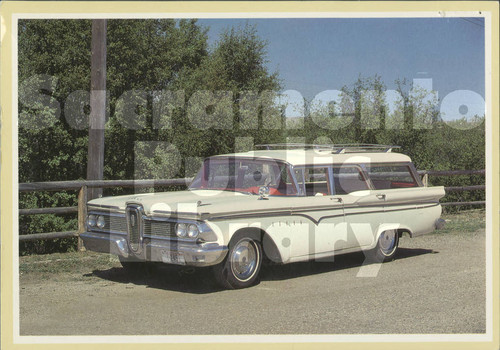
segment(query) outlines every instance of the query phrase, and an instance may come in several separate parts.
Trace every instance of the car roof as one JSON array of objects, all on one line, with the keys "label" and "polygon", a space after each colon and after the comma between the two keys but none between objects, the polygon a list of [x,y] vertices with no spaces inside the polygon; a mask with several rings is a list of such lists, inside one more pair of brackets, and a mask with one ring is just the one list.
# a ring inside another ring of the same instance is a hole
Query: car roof
[{"label": "car roof", "polygon": [[411,158],[406,155],[394,152],[365,152],[335,153],[330,150],[308,149],[277,149],[275,150],[255,150],[246,152],[218,155],[213,157],[227,157],[250,158],[256,158],[270,160],[275,160],[287,162],[294,166],[311,165],[346,164],[375,163],[411,162]]}]

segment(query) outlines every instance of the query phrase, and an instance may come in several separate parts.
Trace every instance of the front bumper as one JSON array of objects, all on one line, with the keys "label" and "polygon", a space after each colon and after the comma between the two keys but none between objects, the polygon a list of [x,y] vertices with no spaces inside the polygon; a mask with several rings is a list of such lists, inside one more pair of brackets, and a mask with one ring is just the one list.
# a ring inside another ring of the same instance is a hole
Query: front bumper
[{"label": "front bumper", "polygon": [[194,242],[179,242],[175,240],[152,239],[144,240],[141,248],[140,253],[134,253],[129,247],[125,236],[123,235],[93,232],[86,232],[79,235],[83,241],[86,249],[93,251],[112,254],[120,256],[124,258],[131,258],[138,260],[160,262],[182,265],[201,266],[206,266],[215,265],[223,261],[229,249],[216,243],[210,243],[198,244]]}]

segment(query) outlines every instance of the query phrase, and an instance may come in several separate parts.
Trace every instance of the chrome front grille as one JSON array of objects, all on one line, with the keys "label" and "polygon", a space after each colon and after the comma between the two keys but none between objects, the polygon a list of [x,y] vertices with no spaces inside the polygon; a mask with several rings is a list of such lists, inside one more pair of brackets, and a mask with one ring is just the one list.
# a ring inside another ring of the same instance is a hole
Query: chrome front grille
[{"label": "chrome front grille", "polygon": [[101,228],[94,227],[89,229],[92,231],[127,235],[130,243],[135,248],[134,251],[137,252],[138,246],[143,237],[176,238],[175,229],[175,221],[160,220],[148,218],[143,212],[142,207],[135,205],[130,205],[126,210],[126,214],[95,212],[89,212],[97,217],[102,216],[105,222],[105,226]]},{"label": "chrome front grille", "polygon": [[127,233],[127,222],[125,217],[123,216],[109,216],[105,215],[104,217],[105,221],[105,225],[104,229],[107,231],[120,232]]},{"label": "chrome front grille", "polygon": [[142,244],[142,233],[141,235],[142,227],[142,207],[134,205],[129,205],[126,210],[126,214],[128,231],[128,241],[130,249],[135,252],[139,252]]},{"label": "chrome front grille", "polygon": [[148,220],[144,220],[144,235],[150,236],[167,237],[175,237],[174,224],[173,222]]},{"label": "chrome front grille", "polygon": [[127,222],[125,214],[104,212],[94,211],[90,211],[88,215],[95,215],[96,219],[100,217],[104,218],[104,227],[98,227],[96,226],[92,227],[88,226],[88,229],[91,231],[108,233],[123,234],[123,235],[127,234]]}]

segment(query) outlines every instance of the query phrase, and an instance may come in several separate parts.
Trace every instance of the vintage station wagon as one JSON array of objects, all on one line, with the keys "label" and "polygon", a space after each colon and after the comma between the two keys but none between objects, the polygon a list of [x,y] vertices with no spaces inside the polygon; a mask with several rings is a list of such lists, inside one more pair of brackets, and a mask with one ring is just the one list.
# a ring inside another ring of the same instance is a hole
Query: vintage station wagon
[{"label": "vintage station wagon", "polygon": [[274,144],[258,146],[263,149],[248,152],[213,156],[206,159],[187,191],[139,194],[95,199],[88,202],[87,232],[81,235],[87,249],[117,255],[125,268],[133,268],[149,261],[180,265],[211,266],[216,280],[225,288],[242,288],[256,284],[263,261],[285,264],[313,259],[330,258],[334,255],[358,251],[363,251],[375,261],[383,262],[394,258],[401,234],[406,233],[413,237],[431,232],[442,224],[439,200],[445,193],[443,187],[425,187],[408,155],[392,151],[398,146],[374,145],[318,145]]}]

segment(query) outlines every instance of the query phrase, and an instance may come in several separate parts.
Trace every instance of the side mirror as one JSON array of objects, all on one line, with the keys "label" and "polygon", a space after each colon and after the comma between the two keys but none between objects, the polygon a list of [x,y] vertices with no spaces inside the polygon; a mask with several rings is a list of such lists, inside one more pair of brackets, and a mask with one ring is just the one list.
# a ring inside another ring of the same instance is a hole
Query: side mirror
[{"label": "side mirror", "polygon": [[267,198],[269,194],[269,187],[267,186],[261,186],[259,189],[259,200],[266,200],[269,198]]}]

